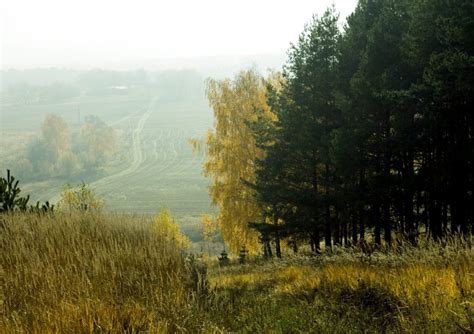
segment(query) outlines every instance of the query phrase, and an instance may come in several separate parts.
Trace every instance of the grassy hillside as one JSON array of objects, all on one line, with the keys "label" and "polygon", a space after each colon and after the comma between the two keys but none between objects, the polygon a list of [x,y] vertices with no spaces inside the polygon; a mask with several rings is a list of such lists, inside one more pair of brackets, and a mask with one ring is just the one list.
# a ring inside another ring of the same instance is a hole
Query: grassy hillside
[{"label": "grassy hillside", "polygon": [[222,323],[233,329],[241,328],[245,332],[274,332],[281,333],[296,332],[331,333],[471,333],[474,329],[474,252],[458,245],[442,249],[435,246],[423,250],[409,249],[399,254],[374,254],[370,257],[347,250],[330,256],[326,255],[314,258],[296,257],[281,261],[256,263],[219,269],[212,273],[210,280],[218,295],[225,295],[231,306],[224,313],[228,315]]},{"label": "grassy hillside", "polygon": [[405,247],[392,253],[363,254],[354,249],[338,250],[331,255],[286,257],[282,260],[253,259],[242,265],[234,259],[229,266],[221,267],[213,260],[196,260],[186,255],[162,229],[154,229],[152,222],[137,217],[89,214],[72,215],[59,213],[51,216],[27,214],[1,215],[0,220],[0,267],[2,271],[0,332],[191,332],[273,332],[277,333],[300,332],[347,333],[406,332],[411,333],[430,332],[449,333],[472,332],[474,327],[474,253],[467,242],[450,241],[447,246],[427,245],[418,249]]},{"label": "grassy hillside", "polygon": [[9,215],[0,217],[0,243],[2,247],[0,266],[2,270],[2,314],[0,324],[0,332],[9,333],[18,331],[37,332],[83,332],[102,331],[106,332],[151,330],[173,332],[182,328],[194,329],[198,325],[194,318],[195,297],[198,293],[199,276],[195,266],[188,262],[172,239],[152,229],[151,224],[137,218],[118,216],[56,214],[52,216],[27,215]]}]

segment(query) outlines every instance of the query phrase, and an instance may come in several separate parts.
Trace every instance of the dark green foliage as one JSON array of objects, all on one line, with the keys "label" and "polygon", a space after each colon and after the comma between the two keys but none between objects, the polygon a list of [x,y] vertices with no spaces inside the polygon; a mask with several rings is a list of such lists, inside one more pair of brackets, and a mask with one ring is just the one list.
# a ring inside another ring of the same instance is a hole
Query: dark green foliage
[{"label": "dark green foliage", "polygon": [[[255,229],[259,234],[259,239],[262,244],[263,248],[263,253],[265,257],[272,257],[273,255],[271,244],[272,241],[278,242],[284,236],[282,232],[281,226],[276,224],[262,223],[249,223],[249,227]],[[278,253],[280,247],[276,244],[277,257],[281,257],[281,253]]]},{"label": "dark green foliage", "polygon": [[[288,63],[284,70],[284,85],[282,91],[277,93],[269,87],[269,103],[279,120],[274,127],[262,127],[257,124],[252,126],[258,145],[266,150],[266,157],[257,163],[257,180],[253,187],[257,193],[257,199],[262,205],[266,221],[262,224],[251,225],[260,232],[262,239],[268,245],[269,239],[274,240],[276,255],[281,257],[280,240],[290,232],[297,238],[310,238],[314,244],[319,244],[319,231],[325,227],[325,231],[329,231],[331,222],[330,211],[333,204],[331,191],[328,186],[323,194],[319,187],[330,184],[331,172],[328,168],[330,158],[327,144],[331,139],[330,135],[332,130],[338,127],[338,111],[336,107],[337,60],[338,46],[341,35],[337,27],[338,16],[334,13],[334,9],[328,9],[320,19],[316,17],[300,36],[298,44],[290,49]],[[269,253],[269,247],[265,246],[265,253]],[[286,222],[285,226],[281,226],[281,221]],[[274,227],[267,226],[269,221]]]},{"label": "dark green foliage", "polygon": [[41,213],[50,213],[54,211],[54,205],[52,205],[47,201],[41,205],[39,201],[34,205],[28,206],[30,196],[22,197],[19,196],[21,190],[18,186],[20,180],[16,180],[10,173],[10,170],[7,170],[7,178],[0,177],[0,213],[4,213],[17,210],[24,211],[28,210],[32,212]]},{"label": "dark green foliage", "polygon": [[39,201],[37,201],[36,205],[30,207],[30,211],[40,214],[43,214],[50,213],[54,212],[54,207],[56,207],[48,202],[50,201],[47,201],[43,204],[41,206]]},{"label": "dark green foliage", "polygon": [[17,179],[16,182],[14,177],[10,175],[10,170],[7,170],[7,178],[0,177],[0,213],[11,211],[18,209],[24,211],[27,209],[27,205],[29,200],[29,195],[25,197],[19,197],[21,190],[18,186],[19,182]]},{"label": "dark green foliage", "polygon": [[230,260],[229,260],[227,252],[226,253],[225,248],[221,253],[219,257],[218,256],[219,264],[223,266],[229,264]]},{"label": "dark green foliage", "polygon": [[306,240],[317,253],[321,239],[329,250],[334,245],[356,245],[361,238],[364,244],[368,233],[372,231],[374,244],[379,247],[384,243],[389,246],[396,240],[406,239],[415,245],[421,232],[436,240],[453,233],[471,234],[474,226],[474,117],[474,5],[472,1],[425,0],[413,2],[406,0],[361,0],[342,31],[338,28],[335,10],[329,8],[321,18],[315,18],[305,29],[296,45],[291,47],[281,90],[269,89],[269,103],[279,119],[275,125],[264,124],[258,116],[256,124],[249,124],[259,145],[265,152],[265,157],[257,162],[257,181],[250,185],[256,192],[256,199],[261,205],[265,221],[249,225],[260,232],[266,254],[271,251],[270,245],[273,241],[278,255],[280,239],[287,239],[296,247],[296,241]]}]

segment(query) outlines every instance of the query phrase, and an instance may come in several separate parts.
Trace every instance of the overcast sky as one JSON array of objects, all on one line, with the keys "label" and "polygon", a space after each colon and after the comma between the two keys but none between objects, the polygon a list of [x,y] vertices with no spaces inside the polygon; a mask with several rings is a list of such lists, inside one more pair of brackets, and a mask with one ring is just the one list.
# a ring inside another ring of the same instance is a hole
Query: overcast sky
[{"label": "overcast sky", "polygon": [[17,67],[21,68],[36,67],[90,66],[113,63],[136,61],[138,67],[141,60],[228,55],[285,54],[290,42],[297,40],[298,35],[314,13],[322,14],[327,6],[334,2],[343,19],[355,9],[357,0],[294,0],[290,1],[270,0],[149,0],[121,1],[117,0],[3,0],[1,6],[1,58],[3,68]]}]

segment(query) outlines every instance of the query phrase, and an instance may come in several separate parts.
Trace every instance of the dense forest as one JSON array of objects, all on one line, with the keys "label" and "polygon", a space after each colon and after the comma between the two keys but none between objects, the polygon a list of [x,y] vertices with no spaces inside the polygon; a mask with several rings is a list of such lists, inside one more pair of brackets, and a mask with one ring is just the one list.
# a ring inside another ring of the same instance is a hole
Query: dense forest
[{"label": "dense forest", "polygon": [[221,212],[218,218],[224,238],[234,252],[242,248],[257,252],[263,243],[264,254],[281,256],[282,242],[297,251],[299,245],[309,245],[317,253],[323,240],[327,250],[336,245],[365,245],[368,241],[376,247],[388,247],[405,240],[415,245],[421,239],[443,240],[448,235],[473,233],[474,179],[473,104],[474,90],[474,3],[470,1],[451,1],[362,0],[341,29],[335,8],[329,8],[321,17],[315,16],[301,34],[296,44],[291,46],[282,73],[273,73],[265,80],[254,70],[242,72],[232,80],[208,81],[208,97],[215,114],[215,128],[206,138],[208,159],[204,166],[205,173],[212,178],[211,195]]}]

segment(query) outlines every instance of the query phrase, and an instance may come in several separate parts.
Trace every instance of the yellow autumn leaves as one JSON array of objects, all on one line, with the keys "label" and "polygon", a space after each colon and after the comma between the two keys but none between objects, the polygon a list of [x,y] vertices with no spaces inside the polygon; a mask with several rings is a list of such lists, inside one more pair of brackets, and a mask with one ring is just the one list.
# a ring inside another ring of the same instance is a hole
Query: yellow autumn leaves
[{"label": "yellow autumn leaves", "polygon": [[169,209],[164,208],[160,210],[159,214],[156,216],[152,225],[152,231],[161,237],[168,242],[173,243],[182,249],[188,248],[190,246],[191,242],[186,235],[185,235],[180,231],[179,227],[174,220]]},{"label": "yellow autumn leaves", "polygon": [[[256,121],[256,110],[263,111],[263,115],[270,120],[276,119],[267,103],[267,94],[265,80],[255,70],[241,71],[233,80],[227,79],[221,81],[207,80],[207,96],[214,113],[214,129],[208,131],[205,143],[206,147],[207,159],[203,166],[204,174],[212,180],[209,192],[214,203],[219,209],[217,220],[223,238],[232,252],[238,252],[242,247],[246,247],[252,254],[260,249],[257,233],[248,227],[249,222],[256,222],[260,217],[260,210],[254,198],[254,192],[242,183],[242,179],[252,183],[255,179],[255,160],[264,153],[257,147],[251,131],[248,126],[248,122]],[[278,81],[278,75],[274,74],[268,80]],[[194,147],[198,145],[193,141]]]}]

